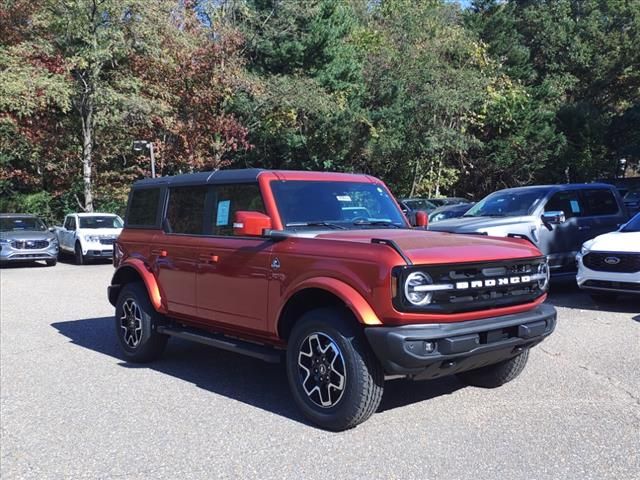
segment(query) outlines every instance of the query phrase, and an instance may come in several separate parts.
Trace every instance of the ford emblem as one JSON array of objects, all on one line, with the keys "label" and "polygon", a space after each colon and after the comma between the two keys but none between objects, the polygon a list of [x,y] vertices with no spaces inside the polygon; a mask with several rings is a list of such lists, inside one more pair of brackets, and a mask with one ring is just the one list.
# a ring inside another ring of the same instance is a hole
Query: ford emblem
[{"label": "ford emblem", "polygon": [[604,258],[604,262],[610,265],[618,265],[616,264],[620,263],[620,258],[612,256]]}]

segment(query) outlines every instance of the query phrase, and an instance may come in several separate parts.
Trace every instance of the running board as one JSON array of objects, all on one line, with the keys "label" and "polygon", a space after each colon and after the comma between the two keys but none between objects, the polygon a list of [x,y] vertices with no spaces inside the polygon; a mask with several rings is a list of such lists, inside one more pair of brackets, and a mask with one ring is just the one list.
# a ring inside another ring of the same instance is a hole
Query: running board
[{"label": "running board", "polygon": [[228,337],[222,335],[182,328],[175,328],[163,326],[158,326],[157,331],[159,333],[215,347],[221,349],[234,352],[259,359],[271,363],[280,363],[282,359],[281,351],[265,346]]}]

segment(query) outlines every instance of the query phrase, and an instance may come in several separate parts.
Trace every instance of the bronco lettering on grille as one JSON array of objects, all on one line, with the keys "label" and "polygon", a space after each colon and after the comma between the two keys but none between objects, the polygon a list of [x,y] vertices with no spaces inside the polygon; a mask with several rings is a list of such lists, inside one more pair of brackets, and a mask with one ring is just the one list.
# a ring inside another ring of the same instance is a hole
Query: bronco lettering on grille
[{"label": "bronco lettering on grille", "polygon": [[503,277],[498,279],[476,280],[469,282],[465,281],[461,282],[456,282],[455,289],[460,290],[491,287],[500,286],[514,285],[522,283],[529,283],[534,280],[531,275],[525,275],[523,276]]}]

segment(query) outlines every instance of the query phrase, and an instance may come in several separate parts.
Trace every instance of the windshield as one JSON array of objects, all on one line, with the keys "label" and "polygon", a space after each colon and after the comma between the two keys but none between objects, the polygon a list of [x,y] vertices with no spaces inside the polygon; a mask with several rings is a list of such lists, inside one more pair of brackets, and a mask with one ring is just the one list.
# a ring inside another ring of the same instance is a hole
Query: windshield
[{"label": "windshield", "polygon": [[391,196],[382,186],[376,184],[351,182],[309,181],[275,181],[271,184],[281,217],[286,227],[324,227],[347,228],[363,228],[374,225],[379,228],[381,226],[406,227],[404,217]]},{"label": "windshield", "polygon": [[638,213],[620,230],[623,232],[640,232],[640,213]]},{"label": "windshield", "polygon": [[636,191],[630,191],[624,196],[624,200],[640,200],[640,190]]},{"label": "windshield", "polygon": [[46,231],[46,226],[40,219],[33,217],[9,217],[7,218],[0,218],[0,231],[4,232],[17,231]]},{"label": "windshield", "polygon": [[426,200],[404,200],[404,204],[412,210],[418,210],[427,211],[432,210],[436,208],[436,204],[430,201]]},{"label": "windshield", "polygon": [[79,224],[80,228],[88,229],[109,228],[122,228],[123,224],[122,220],[117,216],[90,216],[86,217],[79,217]]},{"label": "windshield", "polygon": [[532,213],[535,208],[547,192],[547,189],[541,189],[537,189],[515,190],[499,191],[489,195],[472,207],[463,217],[475,217],[488,216],[495,217],[518,216],[528,215]]}]

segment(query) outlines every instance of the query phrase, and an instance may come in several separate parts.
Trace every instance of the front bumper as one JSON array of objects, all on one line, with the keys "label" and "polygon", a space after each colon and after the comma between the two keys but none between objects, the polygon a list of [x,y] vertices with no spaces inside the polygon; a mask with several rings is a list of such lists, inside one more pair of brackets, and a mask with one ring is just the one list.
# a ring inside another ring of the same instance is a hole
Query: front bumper
[{"label": "front bumper", "polygon": [[523,351],[536,345],[553,332],[556,324],[556,310],[552,305],[543,304],[527,312],[464,322],[415,325],[396,327],[372,327],[365,329],[365,334],[373,350],[388,374],[409,375],[427,379],[448,375],[489,365],[514,357]]},{"label": "front bumper", "polygon": [[640,294],[640,272],[629,273],[598,271],[587,268],[582,261],[582,255],[579,254],[576,259],[578,270],[576,280],[580,289],[596,293],[617,293]]},{"label": "front bumper", "polygon": [[18,249],[14,248],[9,244],[4,244],[0,245],[0,262],[4,263],[13,262],[23,262],[47,260],[56,260],[58,256],[58,243],[50,243],[47,247],[40,249]]}]

